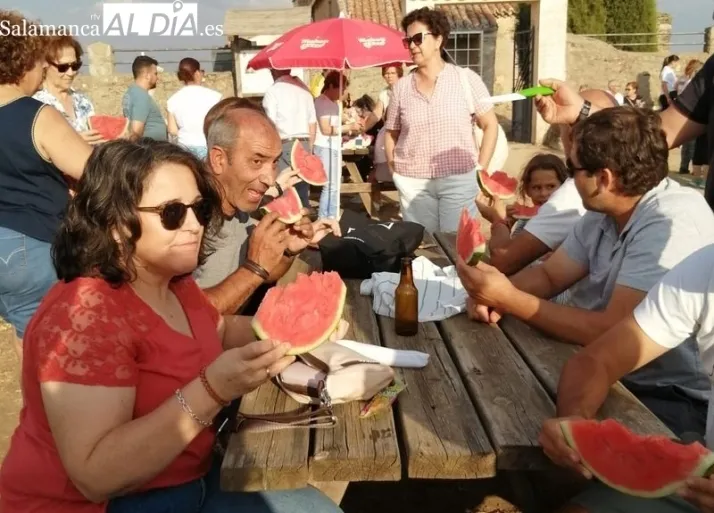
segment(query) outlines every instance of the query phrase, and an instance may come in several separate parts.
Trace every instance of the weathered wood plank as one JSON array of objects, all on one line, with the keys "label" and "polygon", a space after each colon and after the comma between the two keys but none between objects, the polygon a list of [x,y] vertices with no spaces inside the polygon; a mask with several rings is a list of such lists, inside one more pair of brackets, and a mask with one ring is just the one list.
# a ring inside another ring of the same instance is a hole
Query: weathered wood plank
[{"label": "weathered wood plank", "polygon": [[[506,316],[500,321],[500,326],[554,398],[557,393],[557,386],[562,369],[568,359],[578,350],[577,346],[556,341],[543,334],[539,331],[512,317]],[[661,434],[673,436],[670,430],[647,408],[630,392],[620,382],[612,387],[607,399],[598,413],[598,418],[613,418],[639,434]]]},{"label": "weathered wood plank", "polygon": [[[557,341],[532,328],[526,324],[507,315],[500,323],[500,327],[552,397],[556,396],[558,383],[562,369],[566,362],[578,350],[578,346]],[[616,419],[635,431],[644,434],[671,434],[668,428],[630,392],[620,382],[612,387],[610,394],[600,411],[600,417]],[[455,234],[439,234],[437,237],[451,256],[455,255]]]},{"label": "weathered wood plank", "polygon": [[[310,478],[316,481],[395,481],[401,479],[401,464],[393,411],[391,408],[371,417],[360,419],[358,414],[363,403],[354,402],[335,406],[335,412],[339,423],[332,429],[316,430],[314,436],[314,452],[310,459]],[[380,336],[375,315],[371,307],[371,298],[359,295],[359,280],[346,281],[348,291],[344,313],[344,317],[350,324],[350,330],[345,338],[365,343],[379,344]]]},{"label": "weathered wood plank", "polygon": [[496,456],[468,394],[444,343],[434,323],[420,323],[418,335],[411,337],[402,337],[395,334],[393,318],[379,316],[383,344],[389,348],[421,351],[430,354],[429,364],[424,369],[399,369],[407,388],[399,396],[397,409],[400,421],[399,426],[404,444],[405,455],[409,478],[442,479],[467,479],[491,477],[495,475],[496,465]]},{"label": "weathered wood plank", "polygon": [[[241,431],[233,434],[230,438],[221,469],[221,488],[228,491],[251,491],[300,488],[306,486],[309,478],[308,465],[309,435],[308,430],[289,429],[262,433],[248,433]],[[248,414],[282,413],[299,409],[300,405],[279,390],[271,381],[241,399],[240,412]]]},{"label": "weathered wood plank", "polygon": [[[471,321],[463,314],[443,320],[439,324],[444,340],[454,356],[455,362],[479,413],[491,441],[496,450],[498,468],[510,470],[530,470],[550,467],[538,442],[538,437],[543,421],[553,416],[556,409],[548,394],[518,353],[498,327]],[[437,233],[436,238],[449,258],[453,258],[453,239]]]}]

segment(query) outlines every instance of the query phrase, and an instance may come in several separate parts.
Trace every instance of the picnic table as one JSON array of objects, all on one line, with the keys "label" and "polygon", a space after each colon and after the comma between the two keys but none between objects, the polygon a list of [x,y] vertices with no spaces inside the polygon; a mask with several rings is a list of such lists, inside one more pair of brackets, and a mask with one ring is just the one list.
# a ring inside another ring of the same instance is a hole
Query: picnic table
[{"label": "picnic table", "polygon": [[360,159],[370,154],[370,147],[360,147],[362,148],[342,149],[343,166],[347,169],[350,180],[350,183],[341,183],[340,194],[359,194],[361,200],[368,215],[371,216],[379,210],[381,199],[381,191],[396,190],[392,183],[365,182],[362,177],[357,167],[356,162]]},{"label": "picnic table", "polygon": [[[394,348],[422,351],[430,355],[429,363],[424,369],[395,369],[407,386],[392,409],[366,419],[358,418],[361,402],[334,406],[338,422],[332,429],[275,431],[264,433],[234,433],[231,437],[221,469],[221,484],[225,490],[246,491],[293,488],[314,484],[339,501],[348,481],[396,481],[402,479],[480,479],[496,476],[499,471],[553,470],[536,441],[543,421],[555,415],[555,396],[561,368],[578,347],[555,341],[513,318],[505,317],[498,326],[473,322],[463,314],[438,322],[421,323],[417,337],[396,336],[393,319],[374,314],[371,296],[360,296],[358,280],[348,280],[344,317],[351,324],[347,339]],[[639,434],[673,434],[620,383],[613,386],[600,415],[614,418]],[[269,382],[242,399],[240,411],[251,414],[282,413],[302,407]],[[450,265],[454,254],[455,234],[426,235],[419,253],[440,266]],[[303,264],[303,271],[319,266]]]}]

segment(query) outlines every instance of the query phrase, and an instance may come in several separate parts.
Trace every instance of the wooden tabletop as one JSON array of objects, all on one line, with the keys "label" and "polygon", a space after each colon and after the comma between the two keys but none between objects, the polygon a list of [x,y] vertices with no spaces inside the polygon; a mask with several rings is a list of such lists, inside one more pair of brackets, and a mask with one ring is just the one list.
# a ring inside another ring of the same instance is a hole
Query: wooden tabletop
[{"label": "wooden tabletop", "polygon": [[[310,431],[292,430],[232,435],[222,467],[221,485],[225,490],[246,491],[303,487],[309,482],[393,481],[405,478],[456,479],[475,479],[492,477],[500,470],[538,470],[552,467],[536,441],[543,421],[555,415],[554,399],[560,370],[567,359],[578,349],[574,346],[554,341],[512,318],[506,318],[497,326],[472,322],[463,314],[438,322],[421,323],[417,337],[399,337],[394,332],[393,319],[374,315],[371,297],[359,295],[359,281],[349,280],[345,316],[351,327],[346,339],[382,345],[390,348],[422,351],[430,355],[429,365],[422,369],[395,369],[407,386],[392,409],[365,420],[357,417],[362,403],[338,405],[334,409],[339,421],[335,428]],[[672,434],[669,430],[626,389],[619,384],[614,386],[602,410],[602,414],[619,420],[635,431],[644,434]],[[265,413],[290,411],[301,407],[269,383],[243,398],[240,409],[246,413]],[[451,234],[437,234],[436,239],[426,234],[420,254],[441,266],[451,265],[455,237]]]}]

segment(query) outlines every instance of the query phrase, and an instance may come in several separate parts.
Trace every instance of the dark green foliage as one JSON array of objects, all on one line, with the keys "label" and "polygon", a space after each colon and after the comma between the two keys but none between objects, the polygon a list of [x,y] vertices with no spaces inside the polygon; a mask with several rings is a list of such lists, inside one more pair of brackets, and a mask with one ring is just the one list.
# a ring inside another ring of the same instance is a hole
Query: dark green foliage
[{"label": "dark green foliage", "polygon": [[568,6],[568,30],[573,33],[580,34],[602,34],[606,32],[607,12],[605,6],[605,0],[570,0]]},{"label": "dark green foliage", "polygon": [[[625,50],[649,52],[657,50],[657,36],[653,34],[658,30],[656,0],[570,0],[568,10],[568,30],[573,33],[580,34],[631,34],[650,33],[654,35],[646,36],[612,36],[605,38],[608,42],[616,44],[618,48]],[[626,43],[639,43],[630,46]]]},{"label": "dark green foliage", "polygon": [[[629,34],[652,33],[657,32],[657,17],[656,0],[604,0],[607,13],[606,30],[607,34]],[[608,38],[609,42],[618,44],[619,49],[634,51],[649,52],[657,50],[657,36],[653,34],[649,36],[613,36]],[[630,46],[622,43],[640,43]]]}]

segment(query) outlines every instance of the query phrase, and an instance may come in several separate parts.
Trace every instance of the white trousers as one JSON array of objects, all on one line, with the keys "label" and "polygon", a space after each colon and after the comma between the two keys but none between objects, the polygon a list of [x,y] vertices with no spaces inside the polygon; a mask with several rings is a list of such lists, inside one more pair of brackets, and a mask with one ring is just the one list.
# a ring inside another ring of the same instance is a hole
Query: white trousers
[{"label": "white trousers", "polygon": [[422,224],[429,233],[440,232],[456,232],[462,210],[466,206],[473,218],[478,215],[475,199],[478,193],[478,188],[475,169],[469,172],[442,178],[429,179],[413,178],[404,176],[394,173],[393,177],[395,185],[399,193],[401,209],[403,220]]}]

